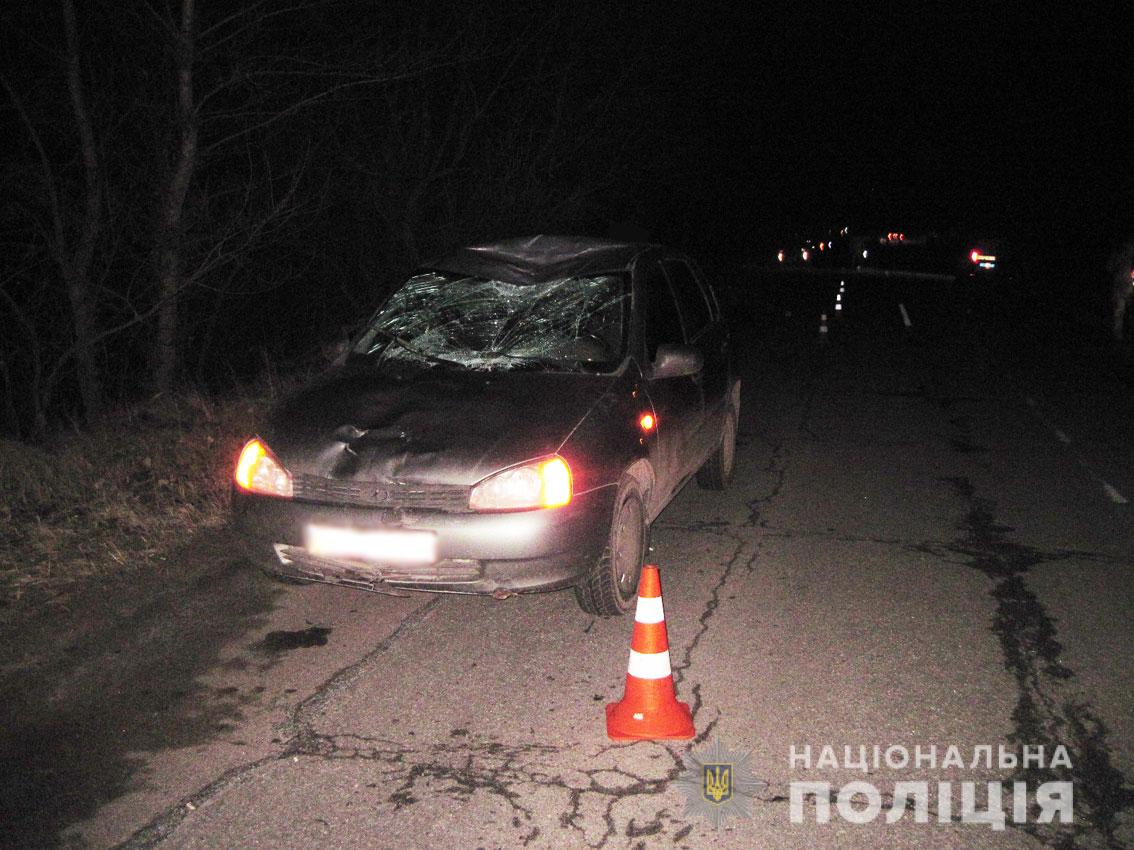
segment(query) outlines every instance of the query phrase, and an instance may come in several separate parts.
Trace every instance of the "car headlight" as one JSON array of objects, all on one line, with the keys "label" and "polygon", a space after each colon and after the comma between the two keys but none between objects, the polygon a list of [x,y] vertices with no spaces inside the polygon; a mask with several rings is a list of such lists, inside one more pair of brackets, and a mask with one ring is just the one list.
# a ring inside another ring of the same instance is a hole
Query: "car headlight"
[{"label": "car headlight", "polygon": [[284,498],[293,498],[292,476],[263,442],[256,438],[246,443],[239,456],[234,475],[235,484],[243,490],[248,492]]},{"label": "car headlight", "polygon": [[572,481],[570,468],[562,457],[553,457],[504,470],[485,479],[473,487],[470,493],[469,506],[473,511],[496,511],[562,507],[570,503],[572,496]]}]

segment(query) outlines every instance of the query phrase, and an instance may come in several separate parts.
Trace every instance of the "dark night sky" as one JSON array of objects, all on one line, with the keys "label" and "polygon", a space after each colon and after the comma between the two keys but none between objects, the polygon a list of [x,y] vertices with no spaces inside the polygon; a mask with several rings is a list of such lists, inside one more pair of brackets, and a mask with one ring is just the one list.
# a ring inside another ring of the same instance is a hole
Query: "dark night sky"
[{"label": "dark night sky", "polygon": [[990,229],[1028,239],[1063,234],[1071,241],[1131,219],[1134,124],[1129,106],[1134,22],[1129,5],[1011,7],[966,9],[953,3],[930,11],[915,4],[885,4],[868,12],[827,4],[775,10],[760,7],[718,14],[696,5],[685,19],[661,23],[659,61],[672,84],[675,113],[663,121],[677,131],[658,135],[658,155],[674,173],[661,195],[679,187],[689,195],[683,221],[718,222],[717,233],[724,242],[845,221],[907,227],[952,227]]}]

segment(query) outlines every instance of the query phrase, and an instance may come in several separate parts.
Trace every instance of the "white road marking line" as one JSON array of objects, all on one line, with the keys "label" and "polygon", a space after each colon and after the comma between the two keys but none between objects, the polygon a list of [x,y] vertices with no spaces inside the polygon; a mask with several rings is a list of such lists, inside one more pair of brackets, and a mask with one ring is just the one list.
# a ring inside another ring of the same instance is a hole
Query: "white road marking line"
[{"label": "white road marking line", "polygon": [[911,325],[911,321],[908,313],[904,304],[899,302],[899,307],[905,327],[910,329]]},{"label": "white road marking line", "polygon": [[1059,441],[1065,445],[1069,445],[1073,442],[1070,437],[1052,422],[1048,418],[1038,411],[1035,399],[1029,397],[1025,398],[1027,405],[1032,408],[1032,412],[1035,417],[1054,434]]},{"label": "white road marking line", "polygon": [[1047,418],[1039,411],[1036,400],[1030,396],[1025,396],[1025,402],[1031,410],[1033,416],[1054,433],[1059,442],[1069,447],[1068,452],[1088,477],[1096,481],[1102,488],[1107,497],[1115,504],[1123,505],[1129,503],[1128,499],[1119,491],[1100,476],[1077,449],[1073,447],[1071,438]]},{"label": "white road marking line", "polygon": [[1109,498],[1116,504],[1127,504],[1128,501],[1120,492],[1107,482],[1101,481],[1103,488]]}]

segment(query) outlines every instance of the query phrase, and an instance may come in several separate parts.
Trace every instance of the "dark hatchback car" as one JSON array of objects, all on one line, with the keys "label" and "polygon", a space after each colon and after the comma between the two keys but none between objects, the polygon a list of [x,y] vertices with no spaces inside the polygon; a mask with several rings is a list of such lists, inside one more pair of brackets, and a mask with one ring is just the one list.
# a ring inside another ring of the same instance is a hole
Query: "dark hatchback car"
[{"label": "dark hatchback car", "polygon": [[316,382],[277,406],[241,453],[235,473],[234,522],[253,560],[271,572],[292,579],[333,583],[382,592],[396,588],[503,595],[571,587],[584,611],[606,615],[625,613],[634,602],[640,569],[647,555],[650,524],[693,475],[705,487],[722,489],[732,475],[740,396],[740,382],[732,375],[728,335],[714,294],[689,258],[657,246],[578,238],[541,236],[467,248],[429,262],[386,300],[341,360]]}]

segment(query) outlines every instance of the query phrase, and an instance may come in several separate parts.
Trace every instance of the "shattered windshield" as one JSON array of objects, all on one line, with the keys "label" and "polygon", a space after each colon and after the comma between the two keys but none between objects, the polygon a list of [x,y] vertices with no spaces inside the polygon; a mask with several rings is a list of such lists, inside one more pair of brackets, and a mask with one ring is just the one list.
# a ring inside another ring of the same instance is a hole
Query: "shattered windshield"
[{"label": "shattered windshield", "polygon": [[427,271],[414,276],[396,291],[372,320],[353,348],[354,355],[372,356],[384,360],[412,360],[432,364],[448,364],[477,369],[543,368],[558,371],[610,371],[617,367],[624,353],[629,300],[625,277],[619,274],[573,277],[532,284],[521,284]]}]

